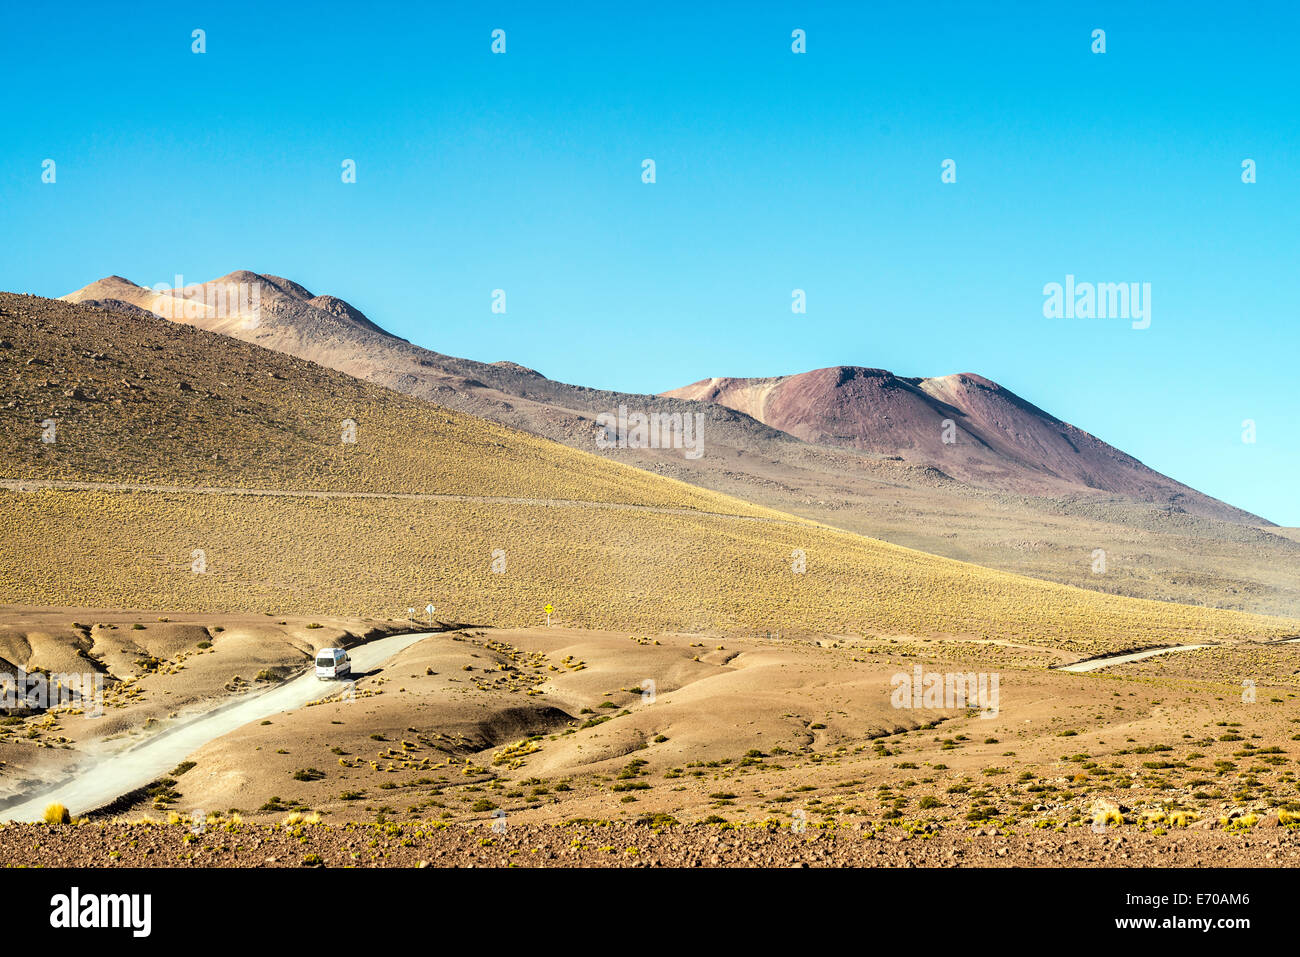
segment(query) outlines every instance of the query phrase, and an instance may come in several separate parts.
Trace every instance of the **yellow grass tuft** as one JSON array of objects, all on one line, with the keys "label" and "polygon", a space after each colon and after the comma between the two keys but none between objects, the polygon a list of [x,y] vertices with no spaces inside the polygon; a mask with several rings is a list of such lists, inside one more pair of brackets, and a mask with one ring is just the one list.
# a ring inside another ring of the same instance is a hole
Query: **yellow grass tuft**
[{"label": "yellow grass tuft", "polygon": [[1125,823],[1124,818],[1118,807],[1108,802],[1101,802],[1093,810],[1093,824],[1103,826],[1119,826]]}]

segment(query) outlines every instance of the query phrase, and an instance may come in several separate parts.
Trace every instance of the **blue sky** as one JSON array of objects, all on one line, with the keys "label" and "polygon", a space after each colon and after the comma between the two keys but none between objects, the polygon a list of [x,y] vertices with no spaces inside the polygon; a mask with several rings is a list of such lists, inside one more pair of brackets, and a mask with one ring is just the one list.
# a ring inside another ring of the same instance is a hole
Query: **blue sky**
[{"label": "blue sky", "polygon": [[[896,4],[359,4],[221,4],[65,5],[57,18],[29,3],[0,11],[0,53],[7,79],[0,130],[0,289],[58,296],[113,272],[143,284],[212,278],[238,268],[282,275],[350,301],[387,329],[440,352],[485,360],[512,359],[560,380],[636,392],[657,392],[713,375],[774,375],[838,364],[876,365],[906,376],[979,372],[1181,481],[1283,524],[1299,525],[1300,430],[1292,410],[1300,331],[1300,109],[1300,16],[1287,4],[1106,3]],[[1044,319],[1042,286],[1070,274],[1082,281],[1151,283],[1152,326],[1134,331],[1124,319]],[[807,290],[807,314],[791,314],[792,289]],[[793,29],[807,31],[807,54],[790,52]],[[492,55],[490,32],[505,29],[507,53]],[[507,291],[507,315],[489,310],[495,288]],[[940,183],[940,164],[955,159],[957,183]],[[342,160],[356,160],[357,183],[341,183]],[[207,53],[191,53],[193,29],[206,30]],[[56,160],[57,183],[41,183],[43,159]],[[1258,182],[1241,183],[1244,158],[1256,160]],[[642,159],[655,159],[657,183],[641,182]],[[1241,442],[1243,419],[1256,421],[1257,443]],[[1095,28],[1106,30],[1106,53],[1090,52]]]}]

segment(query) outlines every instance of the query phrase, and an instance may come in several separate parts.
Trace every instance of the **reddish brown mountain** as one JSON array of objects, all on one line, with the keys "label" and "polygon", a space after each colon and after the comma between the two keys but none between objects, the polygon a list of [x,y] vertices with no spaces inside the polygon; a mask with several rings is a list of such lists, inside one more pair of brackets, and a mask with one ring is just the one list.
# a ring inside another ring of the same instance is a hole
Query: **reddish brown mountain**
[{"label": "reddish brown mountain", "polygon": [[896,455],[913,464],[934,466],[953,478],[973,485],[1037,494],[1058,494],[1071,488],[1104,491],[1143,501],[1160,501],[1192,507],[1198,511],[1223,509],[1223,505],[1143,465],[1140,461],[1048,413],[984,377],[966,373],[934,378],[903,378],[881,369],[840,366],[774,378],[712,378],[662,394],[666,396],[719,403],[810,443],[835,445],[886,455]]}]

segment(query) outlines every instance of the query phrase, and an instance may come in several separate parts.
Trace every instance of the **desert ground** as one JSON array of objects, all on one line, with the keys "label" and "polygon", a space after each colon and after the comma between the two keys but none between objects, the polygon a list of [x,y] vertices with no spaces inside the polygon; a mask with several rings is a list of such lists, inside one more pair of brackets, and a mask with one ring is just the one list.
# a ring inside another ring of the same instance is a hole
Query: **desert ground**
[{"label": "desert ground", "polygon": [[[0,834],[0,860],[32,864],[54,848],[84,863],[248,866],[472,864],[938,865],[1039,863],[1144,865],[1287,864],[1300,852],[1300,789],[1295,770],[1300,644],[1247,642],[1171,654],[1076,675],[1055,668],[1081,656],[1048,644],[803,635],[636,634],[563,628],[461,628],[441,627],[346,687],[322,681],[318,700],[216,737],[157,779],[103,808],[70,808],[77,824],[9,824]],[[6,722],[0,744],[10,796],[35,779],[69,774],[202,713],[304,671],[313,646],[364,641],[419,624],[187,619],[84,610],[92,659],[103,658],[112,679],[103,718],[57,709]],[[894,677],[930,672],[997,672],[997,708],[896,708]],[[54,610],[9,610],[8,647],[25,639],[53,661],[62,633]]]},{"label": "desert ground", "polygon": [[1082,831],[1069,836],[979,829],[960,831],[877,831],[869,829],[786,831],[772,826],[626,824],[579,822],[509,827],[503,832],[418,823],[318,824],[309,817],[289,815],[281,825],[259,825],[230,820],[197,826],[191,822],[85,823],[79,826],[33,830],[19,825],[0,825],[0,866],[40,866],[54,859],[94,867],[583,867],[857,867],[892,868],[981,866],[986,867],[1293,867],[1300,862],[1300,843],[1289,828],[1269,829],[1243,836],[1191,830],[1172,837],[1145,831],[1093,833]]}]

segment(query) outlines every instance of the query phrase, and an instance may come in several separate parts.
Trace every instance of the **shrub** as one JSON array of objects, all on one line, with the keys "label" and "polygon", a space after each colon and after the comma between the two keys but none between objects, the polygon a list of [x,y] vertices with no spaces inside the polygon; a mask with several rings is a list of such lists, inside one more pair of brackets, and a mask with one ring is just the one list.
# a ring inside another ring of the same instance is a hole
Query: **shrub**
[{"label": "shrub", "polygon": [[1093,823],[1100,826],[1119,825],[1124,825],[1124,818],[1118,807],[1112,804],[1101,804],[1094,809],[1093,814]]}]

